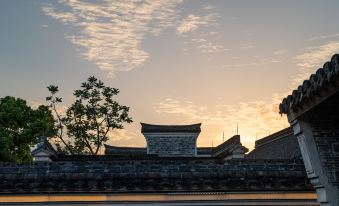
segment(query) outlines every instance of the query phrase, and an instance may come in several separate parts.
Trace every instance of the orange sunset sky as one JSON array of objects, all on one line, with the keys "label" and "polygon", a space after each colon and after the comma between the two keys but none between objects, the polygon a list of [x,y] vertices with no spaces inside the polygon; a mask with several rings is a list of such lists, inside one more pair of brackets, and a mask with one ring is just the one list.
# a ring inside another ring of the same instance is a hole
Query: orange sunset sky
[{"label": "orange sunset sky", "polygon": [[287,95],[334,54],[339,52],[338,1],[292,0],[277,1],[265,0],[252,1],[248,0],[217,0],[213,1],[201,0],[144,0],[125,0],[87,1],[73,0],[45,1],[41,0],[31,1],[6,0],[0,2],[0,96],[10,95],[26,99],[32,105],[46,104],[45,98],[48,94],[46,86],[54,84],[59,86],[60,94],[64,101],[58,110],[62,111],[74,101],[72,94],[88,76],[94,75],[110,86],[120,88],[119,102],[130,107],[130,115],[134,121],[123,130],[112,132],[108,144],[123,146],[145,146],[146,142],[140,132],[140,122],[155,124],[183,124],[202,123],[202,131],[198,140],[198,146],[215,146],[221,143],[224,135],[225,140],[235,134],[238,126],[243,144],[252,149],[256,140],[273,133],[288,126],[286,116],[279,116],[278,106],[282,99]]}]

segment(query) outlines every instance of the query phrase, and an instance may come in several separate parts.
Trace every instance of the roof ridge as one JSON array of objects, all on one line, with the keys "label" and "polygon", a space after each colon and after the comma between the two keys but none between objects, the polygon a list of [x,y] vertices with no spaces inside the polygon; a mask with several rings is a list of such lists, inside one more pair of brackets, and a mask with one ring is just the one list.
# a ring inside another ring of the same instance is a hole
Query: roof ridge
[{"label": "roof ridge", "polygon": [[142,133],[149,133],[147,132],[155,133],[160,132],[158,133],[163,133],[163,132],[167,133],[171,133],[171,132],[175,133],[179,132],[188,133],[200,133],[201,131],[201,123],[192,124],[188,125],[159,125],[143,123],[142,122],[140,123],[142,127],[141,130]]},{"label": "roof ridge", "polygon": [[180,127],[195,126],[199,126],[203,123],[186,124],[178,125],[165,124],[165,125],[156,124],[152,124],[140,122],[141,125],[143,126],[147,126],[162,127]]}]

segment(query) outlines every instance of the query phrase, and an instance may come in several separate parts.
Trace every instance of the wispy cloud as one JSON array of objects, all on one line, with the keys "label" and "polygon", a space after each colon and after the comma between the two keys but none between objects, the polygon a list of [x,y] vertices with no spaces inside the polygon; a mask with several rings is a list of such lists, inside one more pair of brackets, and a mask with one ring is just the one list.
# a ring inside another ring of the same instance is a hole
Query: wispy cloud
[{"label": "wispy cloud", "polygon": [[211,5],[207,5],[202,8],[205,10],[209,10],[217,8],[216,7]]},{"label": "wispy cloud", "polygon": [[118,141],[119,142],[122,141],[126,141],[130,140],[134,137],[138,135],[141,132],[137,131],[133,131],[124,129],[116,129],[108,132],[107,136],[109,137],[108,143],[114,145],[119,145]]},{"label": "wispy cloud", "polygon": [[83,58],[92,61],[101,69],[107,71],[112,77],[116,71],[128,71],[136,68],[142,65],[150,55],[142,49],[141,44],[146,34],[149,33],[157,35],[166,28],[176,26],[177,12],[176,6],[181,3],[181,0],[166,0],[158,1],[154,0],[138,1],[110,0],[93,3],[75,0],[70,1],[60,0],[56,3],[43,5],[43,9],[44,13],[71,27],[70,31],[66,36],[72,43],[81,48]]},{"label": "wispy cloud", "polygon": [[239,130],[243,141],[247,142],[251,142],[252,145],[246,145],[252,147],[254,143],[256,136],[259,138],[267,135],[271,132],[275,132],[288,126],[286,119],[281,117],[278,112],[278,108],[281,98],[285,96],[285,94],[276,94],[272,96],[272,101],[239,102],[238,106],[225,105],[221,104],[214,107],[209,107],[188,101],[182,101],[172,98],[168,98],[158,104],[157,112],[160,114],[173,114],[180,115],[184,118],[185,117],[192,122],[203,122],[203,135],[209,135],[202,144],[209,145],[211,139],[219,139],[221,133],[225,132],[226,137],[232,137],[235,133],[235,126],[237,122],[240,128]]},{"label": "wispy cloud", "polygon": [[323,64],[330,59],[333,54],[338,53],[339,53],[339,42],[329,42],[322,45],[316,47],[312,47],[305,49],[305,52],[301,54],[296,57],[299,63],[296,65],[299,67],[298,76],[294,81],[293,87],[294,85],[302,83],[303,80],[308,78],[310,74],[314,73],[318,68],[322,67]]},{"label": "wispy cloud", "polygon": [[180,36],[181,35],[185,33],[197,30],[199,27],[204,26],[211,26],[216,24],[216,19],[218,18],[218,14],[216,13],[211,13],[204,16],[200,16],[192,14],[188,15],[185,19],[184,18],[177,28],[177,32]]},{"label": "wispy cloud", "polygon": [[[223,45],[215,41],[210,40],[211,36],[214,36],[218,33],[214,31],[208,31],[206,34],[206,31],[201,32],[192,32],[201,27],[214,27],[218,25],[216,21],[219,16],[217,13],[212,13],[202,16],[197,16],[192,14],[182,20],[182,21],[177,28],[177,34],[187,39],[184,44],[188,44],[191,48],[184,48],[183,51],[193,50],[197,51],[201,53],[209,53],[207,54],[218,53],[228,51]],[[213,8],[208,9],[202,9],[209,10]]]},{"label": "wispy cloud", "polygon": [[[195,49],[197,51],[201,53],[207,53],[211,54],[212,53],[216,53],[228,51],[229,50],[222,45],[207,39],[208,38],[202,38],[198,37],[200,38],[193,38],[189,39],[184,43],[191,47],[190,49]],[[188,51],[189,49],[187,48],[183,48],[184,51]]]},{"label": "wispy cloud", "polygon": [[247,67],[249,68],[254,67],[261,66],[269,64],[274,64],[282,62],[278,59],[275,59],[263,58],[252,62],[237,63],[231,64],[226,64],[221,67],[224,68],[243,68]]},{"label": "wispy cloud", "polygon": [[217,34],[218,34],[218,32],[212,31],[207,33],[209,34],[207,35],[213,36]]},{"label": "wispy cloud", "polygon": [[319,36],[315,36],[308,39],[308,41],[322,40],[327,39],[339,37],[339,33],[335,34],[325,35]]},{"label": "wispy cloud", "polygon": [[299,60],[298,66],[303,67],[310,68],[321,67],[325,60],[326,61],[335,53],[339,51],[339,42],[330,42],[325,44],[318,47],[313,47],[307,48],[305,52],[297,56],[297,60]]},{"label": "wispy cloud", "polygon": [[195,47],[203,53],[214,53],[227,51],[229,50],[222,45],[218,44],[217,44],[210,42],[206,42],[206,43],[198,45],[199,46]]},{"label": "wispy cloud", "polygon": [[255,47],[253,45],[247,44],[241,44],[241,48],[244,49],[252,49]]},{"label": "wispy cloud", "polygon": [[193,38],[192,37],[191,42],[200,43],[207,42],[207,40],[203,38]]},{"label": "wispy cloud", "polygon": [[60,12],[62,11],[56,12],[53,6],[49,4],[45,4],[42,9],[44,13],[64,23],[73,23],[77,22],[78,19],[77,19],[76,15],[71,12]]},{"label": "wispy cloud", "polygon": [[274,55],[279,55],[284,54],[288,51],[284,49],[281,50],[278,50],[273,52]]}]

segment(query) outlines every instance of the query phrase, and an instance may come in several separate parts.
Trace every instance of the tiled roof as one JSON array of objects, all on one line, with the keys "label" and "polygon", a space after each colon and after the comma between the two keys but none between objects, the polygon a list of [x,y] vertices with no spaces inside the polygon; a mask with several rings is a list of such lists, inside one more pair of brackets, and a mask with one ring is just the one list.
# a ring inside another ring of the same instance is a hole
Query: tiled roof
[{"label": "tiled roof", "polygon": [[119,154],[124,155],[124,154],[128,155],[132,155],[141,154],[143,155],[147,153],[147,148],[145,147],[123,147],[113,146],[105,144],[104,143],[105,150],[105,154],[108,155]]},{"label": "tiled roof", "polygon": [[241,144],[240,139],[240,135],[234,135],[234,136],[224,142],[213,149],[213,156],[225,156],[232,154],[233,150],[239,147],[244,151],[244,153],[248,152],[248,149]]},{"label": "tiled roof", "polygon": [[[305,80],[302,85],[301,85],[289,95],[285,98],[283,100],[279,107],[280,113],[288,114],[291,111],[295,110],[313,97],[320,93],[320,91],[327,90],[327,91],[331,88],[338,92],[339,88],[339,54],[334,54],[330,61],[325,63],[323,68],[318,69],[316,73],[310,76],[309,80]],[[312,101],[312,105],[317,102]],[[321,100],[319,98],[319,103]]]},{"label": "tiled roof", "polygon": [[228,191],[283,191],[287,190],[302,191],[314,191],[307,178],[302,160],[284,161],[240,160],[233,160],[224,162],[220,162],[209,158],[188,158],[184,159],[172,158],[158,158],[153,160],[135,159],[113,159],[109,161],[70,161],[27,163],[23,164],[5,163],[0,163],[0,194],[39,193],[46,193],[50,194],[57,193],[73,193],[77,192],[98,193],[124,193],[175,192],[188,192],[203,191],[207,192]]},{"label": "tiled roof", "polygon": [[141,132],[144,133],[164,133],[162,132],[169,133],[173,132],[175,133],[179,132],[180,133],[200,133],[201,131],[201,127],[200,129],[201,123],[189,125],[155,125],[151,124],[141,123],[142,129],[141,127]]},{"label": "tiled roof", "polygon": [[197,155],[211,155],[213,150],[215,147],[197,147]]},{"label": "tiled roof", "polygon": [[273,160],[278,159],[293,159],[297,158],[297,159],[301,158],[301,154],[298,143],[297,139],[293,133],[293,128],[289,127],[256,141],[255,144],[255,149],[250,152],[245,158],[252,159],[269,159]]},{"label": "tiled roof", "polygon": [[51,154],[57,154],[57,152],[51,144],[47,139],[46,137],[41,137],[40,141],[37,145],[37,146],[31,153],[33,156],[39,152],[43,150],[46,152],[49,152]]}]

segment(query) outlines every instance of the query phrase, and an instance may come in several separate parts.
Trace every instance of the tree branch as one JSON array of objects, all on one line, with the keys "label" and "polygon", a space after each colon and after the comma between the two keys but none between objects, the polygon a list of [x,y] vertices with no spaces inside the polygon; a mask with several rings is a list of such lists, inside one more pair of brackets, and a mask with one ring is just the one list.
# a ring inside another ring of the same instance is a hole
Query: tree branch
[{"label": "tree branch", "polygon": [[[59,114],[56,109],[56,106],[54,101],[52,101],[52,106],[55,113],[57,117],[59,123],[59,127],[60,133],[58,136],[58,137],[63,143],[71,154],[73,155],[74,153],[72,149],[70,147],[65,141],[62,136],[63,136],[63,127],[61,118]],[[54,96],[53,94],[52,97]]]}]

